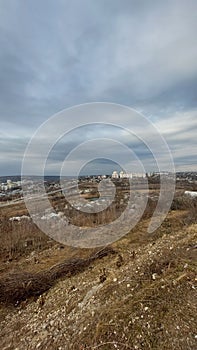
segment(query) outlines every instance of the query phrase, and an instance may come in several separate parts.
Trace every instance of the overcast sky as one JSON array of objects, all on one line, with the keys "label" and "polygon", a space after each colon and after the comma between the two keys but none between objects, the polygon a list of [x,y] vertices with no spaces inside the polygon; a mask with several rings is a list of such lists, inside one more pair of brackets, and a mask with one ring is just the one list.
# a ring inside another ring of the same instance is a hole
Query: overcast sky
[{"label": "overcast sky", "polygon": [[[112,102],[129,106],[143,113],[158,129],[169,144],[177,170],[197,170],[197,0],[74,0],[70,1],[64,0],[0,0],[0,175],[20,174],[21,160],[28,141],[37,128],[52,115],[65,108],[84,103],[97,101]],[[67,153],[79,140],[79,133],[75,132],[70,140],[60,143],[49,160],[48,174],[56,173],[56,166],[65,158],[61,156],[63,148]],[[102,172],[114,170],[106,161],[99,160],[96,168]],[[138,153],[142,161],[147,160],[147,151],[141,147]],[[89,139],[89,131],[83,129],[83,141]],[[97,131],[92,128],[92,138],[97,137]],[[99,133],[102,138],[102,128]]]}]

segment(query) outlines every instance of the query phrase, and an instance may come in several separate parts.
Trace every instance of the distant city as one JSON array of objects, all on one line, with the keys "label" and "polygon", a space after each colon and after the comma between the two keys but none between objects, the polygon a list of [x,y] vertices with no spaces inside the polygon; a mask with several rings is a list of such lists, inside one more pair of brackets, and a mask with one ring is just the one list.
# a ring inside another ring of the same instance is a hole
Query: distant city
[{"label": "distant city", "polygon": [[[39,176],[28,176],[25,180],[20,178],[22,176],[10,176],[8,179],[4,176],[0,178],[0,201],[21,198],[23,194],[22,190],[22,186],[23,182],[28,182],[29,189],[33,189],[35,181],[37,183],[43,179]],[[131,179],[134,181],[142,181],[147,179],[151,182],[159,182],[160,176],[163,175],[167,177],[171,177],[171,173],[167,172],[138,173],[127,173],[123,171],[114,171],[109,175],[102,175],[104,174],[96,175],[88,175],[79,177],[79,181],[86,181],[86,180],[99,182],[104,179],[110,178],[114,181],[118,181]],[[196,188],[197,182],[197,172],[176,172],[176,182],[184,184],[184,186],[189,185],[187,186],[194,185]],[[46,188],[50,190],[61,188],[59,182],[60,180],[59,176],[45,176],[44,180]],[[72,176],[68,178],[72,181]]]}]

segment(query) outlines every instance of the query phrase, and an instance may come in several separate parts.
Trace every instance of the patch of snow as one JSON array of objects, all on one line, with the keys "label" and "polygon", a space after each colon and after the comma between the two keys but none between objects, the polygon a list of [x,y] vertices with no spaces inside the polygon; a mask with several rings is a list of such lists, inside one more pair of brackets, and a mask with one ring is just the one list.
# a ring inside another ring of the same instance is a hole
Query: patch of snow
[{"label": "patch of snow", "polygon": [[193,198],[197,197],[197,191],[185,191],[184,194]]}]

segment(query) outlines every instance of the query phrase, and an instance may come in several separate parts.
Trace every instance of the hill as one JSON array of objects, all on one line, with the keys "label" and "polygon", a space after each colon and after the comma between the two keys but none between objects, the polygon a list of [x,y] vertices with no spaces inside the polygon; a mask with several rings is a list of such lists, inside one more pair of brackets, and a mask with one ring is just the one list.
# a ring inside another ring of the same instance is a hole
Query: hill
[{"label": "hill", "polygon": [[[147,349],[183,350],[196,349],[197,338],[196,329],[196,313],[197,309],[196,294],[196,243],[197,229],[196,218],[190,218],[191,210],[171,210],[161,227],[153,234],[147,234],[147,227],[149,219],[145,218],[126,236],[109,247],[98,251],[73,249],[55,244],[41,251],[37,251],[10,263],[12,267],[2,272],[0,280],[1,290],[0,296],[1,302],[1,314],[0,347],[7,350],[18,349],[64,349],[68,350],[91,349]],[[56,272],[53,276],[53,283],[46,286],[44,277],[49,276],[51,270]],[[39,283],[35,285],[35,276],[40,276]],[[3,292],[7,288],[7,301]],[[18,301],[14,296],[18,289]]]}]

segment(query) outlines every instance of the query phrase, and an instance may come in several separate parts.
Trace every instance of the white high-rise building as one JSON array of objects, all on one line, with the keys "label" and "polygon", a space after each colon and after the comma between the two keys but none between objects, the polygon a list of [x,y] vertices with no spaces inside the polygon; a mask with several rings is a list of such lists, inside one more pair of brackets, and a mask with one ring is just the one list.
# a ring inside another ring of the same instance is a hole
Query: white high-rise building
[{"label": "white high-rise building", "polygon": [[119,175],[117,171],[113,171],[112,176],[112,178],[116,179],[119,178]]},{"label": "white high-rise building", "polygon": [[121,171],[119,175],[120,178],[128,178],[126,179],[130,178],[131,180],[132,176],[132,173],[126,173],[122,171]]}]

